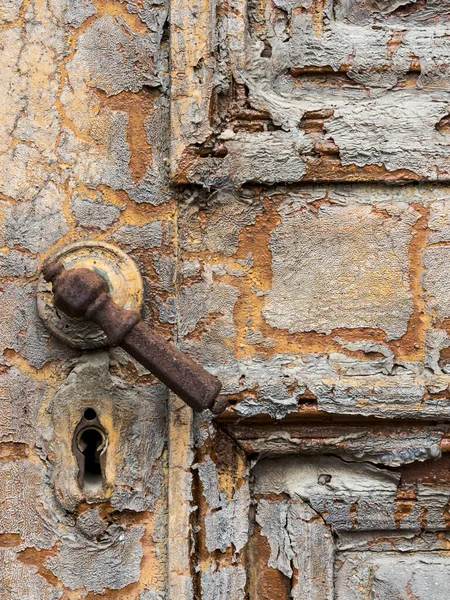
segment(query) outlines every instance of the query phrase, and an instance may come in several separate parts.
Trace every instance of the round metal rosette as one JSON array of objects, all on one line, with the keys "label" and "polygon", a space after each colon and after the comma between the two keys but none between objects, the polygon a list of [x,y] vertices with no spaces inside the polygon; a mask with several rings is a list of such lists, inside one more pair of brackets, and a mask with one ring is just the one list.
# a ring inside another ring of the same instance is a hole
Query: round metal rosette
[{"label": "round metal rosette", "polygon": [[[94,240],[85,240],[59,248],[46,260],[54,260],[62,262],[66,269],[82,267],[92,269],[107,281],[112,298],[117,305],[126,309],[140,312],[143,302],[144,291],[142,278],[135,262],[122,250],[108,243]],[[104,347],[108,345],[106,337],[102,330],[92,322],[70,317],[59,311],[53,305],[52,284],[45,281],[41,272],[39,279],[37,299],[38,311],[41,318],[56,337],[73,347],[83,349],[94,349]]]}]

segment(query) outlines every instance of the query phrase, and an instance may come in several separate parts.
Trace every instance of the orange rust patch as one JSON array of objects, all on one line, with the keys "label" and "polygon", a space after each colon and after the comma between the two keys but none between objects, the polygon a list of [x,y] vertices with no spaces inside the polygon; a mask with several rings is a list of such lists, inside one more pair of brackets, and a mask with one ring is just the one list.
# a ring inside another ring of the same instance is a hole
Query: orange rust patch
[{"label": "orange rust patch", "polygon": [[408,324],[407,332],[402,338],[397,349],[397,357],[402,360],[417,361],[425,359],[425,340],[426,330],[431,326],[430,317],[427,312],[424,299],[424,293],[421,280],[424,270],[422,263],[422,253],[427,243],[429,234],[428,223],[430,209],[414,203],[412,206],[421,216],[413,227],[413,237],[408,250],[408,254],[410,263],[410,283],[414,306],[413,313]]},{"label": "orange rust patch", "polygon": [[320,37],[323,33],[324,21],[324,13],[327,2],[327,0],[314,0],[312,8],[313,13],[313,17],[314,31],[316,37]]},{"label": "orange rust patch", "polygon": [[4,352],[4,356],[11,365],[16,367],[24,374],[36,381],[43,381],[50,385],[57,385],[61,383],[65,380],[71,368],[62,369],[64,362],[63,360],[55,360],[47,362],[43,367],[37,368],[30,365],[26,359],[21,356],[21,354],[14,350],[8,348]]},{"label": "orange rust patch", "polygon": [[48,557],[49,558],[54,557],[57,552],[57,545],[50,550],[37,550],[34,548],[27,548],[17,554],[17,559],[24,564],[36,567],[39,575],[43,578],[51,585],[55,587],[60,587],[60,583],[56,576],[53,575],[50,571],[45,568],[44,564]]},{"label": "orange rust patch", "polygon": [[349,510],[349,513],[352,520],[353,521],[352,526],[352,530],[356,530],[358,528],[359,524],[358,512],[359,498],[352,504],[352,505]]},{"label": "orange rust patch", "polygon": [[249,541],[248,556],[249,600],[290,600],[291,583],[289,578],[277,569],[275,569],[267,566],[271,555],[271,550],[267,538],[261,534],[261,529],[259,525],[256,525],[252,536]]},{"label": "orange rust patch", "polygon": [[19,460],[24,459],[29,457],[30,448],[26,444],[15,442],[4,442],[0,444],[0,462],[9,462],[12,460]]},{"label": "orange rust patch", "polygon": [[370,165],[363,167],[359,167],[355,165],[342,165],[341,161],[334,148],[332,153],[324,152],[325,147],[320,147],[319,156],[315,158],[306,157],[306,172],[302,179],[305,182],[379,182],[400,183],[404,182],[425,180],[425,178],[421,177],[412,171],[405,169],[401,169],[390,171],[383,166],[374,165]]},{"label": "orange rust patch", "polygon": [[21,536],[17,534],[7,533],[2,533],[0,536],[0,548],[6,548],[13,549],[21,544],[22,542]]},{"label": "orange rust patch", "polygon": [[417,499],[415,486],[408,486],[397,490],[396,505],[396,510],[394,514],[395,525],[397,529],[401,529],[401,523],[404,518],[409,516],[413,510]]},{"label": "orange rust patch", "polygon": [[396,53],[403,42],[405,35],[405,31],[395,31],[392,35],[388,43],[387,48],[387,54],[388,58],[392,58],[392,56]]}]

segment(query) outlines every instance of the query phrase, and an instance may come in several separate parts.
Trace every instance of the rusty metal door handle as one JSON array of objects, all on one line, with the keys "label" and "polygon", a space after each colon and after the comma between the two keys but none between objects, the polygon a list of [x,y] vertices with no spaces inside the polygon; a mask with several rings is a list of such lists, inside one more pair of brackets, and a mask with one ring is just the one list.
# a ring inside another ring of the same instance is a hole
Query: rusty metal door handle
[{"label": "rusty metal door handle", "polygon": [[119,307],[110,296],[107,282],[93,270],[86,268],[76,268],[66,269],[61,262],[51,262],[43,267],[42,273],[46,281],[53,284],[54,306],[71,317],[82,317],[94,322],[104,331],[110,344],[116,346],[120,346],[152,373],[170,389],[196,411],[209,409],[215,414],[222,412],[227,406],[226,398],[218,397],[222,382],[178,349],[153,332],[150,327],[143,322],[139,313]]}]

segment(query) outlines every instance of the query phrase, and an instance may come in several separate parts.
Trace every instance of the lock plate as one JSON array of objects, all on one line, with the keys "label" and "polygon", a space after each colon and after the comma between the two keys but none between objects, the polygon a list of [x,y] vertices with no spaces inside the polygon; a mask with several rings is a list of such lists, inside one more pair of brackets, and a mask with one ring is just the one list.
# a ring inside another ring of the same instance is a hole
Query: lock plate
[{"label": "lock plate", "polygon": [[[67,269],[79,267],[92,269],[100,275],[107,281],[112,298],[117,305],[126,309],[140,312],[142,307],[144,294],[142,278],[135,262],[122,250],[108,243],[94,240],[84,240],[56,250],[47,260],[60,261]],[[70,317],[55,309],[53,305],[52,285],[46,282],[41,272],[38,284],[38,291],[37,302],[39,315],[55,336],[73,347],[83,349],[94,349],[108,346],[106,335],[98,326],[91,322],[82,319]]]}]

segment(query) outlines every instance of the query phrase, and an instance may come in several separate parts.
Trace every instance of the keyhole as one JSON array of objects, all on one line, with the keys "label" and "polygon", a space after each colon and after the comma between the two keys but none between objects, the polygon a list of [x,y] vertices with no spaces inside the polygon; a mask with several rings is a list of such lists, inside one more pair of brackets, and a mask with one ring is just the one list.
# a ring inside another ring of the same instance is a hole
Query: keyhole
[{"label": "keyhole", "polygon": [[98,428],[88,427],[79,432],[78,443],[78,448],[84,456],[84,472],[80,473],[82,486],[85,491],[96,492],[100,490],[103,482],[103,478],[101,460],[101,453],[105,446],[105,436]]}]

